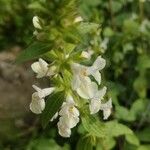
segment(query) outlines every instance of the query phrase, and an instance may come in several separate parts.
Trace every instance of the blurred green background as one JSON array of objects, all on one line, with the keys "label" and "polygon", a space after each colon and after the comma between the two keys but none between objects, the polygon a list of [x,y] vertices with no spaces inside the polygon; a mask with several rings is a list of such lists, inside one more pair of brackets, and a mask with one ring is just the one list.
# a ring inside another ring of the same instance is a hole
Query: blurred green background
[{"label": "blurred green background", "polygon": [[[143,1],[137,0],[82,0],[77,1],[78,7],[78,11],[85,21],[95,22],[101,25],[102,31],[100,37],[104,44],[102,45],[104,53],[104,56],[107,60],[107,67],[104,72],[104,76],[107,82],[106,83],[109,88],[109,94],[112,98],[114,106],[112,118],[116,119],[120,122],[125,124],[132,129],[140,140],[140,145],[133,141],[133,144],[126,141],[123,136],[117,137],[115,143],[108,143],[108,149],[121,150],[150,150],[150,19],[150,1],[148,0]],[[69,139],[64,139],[59,136],[55,127],[56,122],[50,124],[46,130],[42,130],[38,117],[30,113],[28,106],[30,101],[30,97],[32,90],[30,86],[34,79],[30,69],[30,63],[26,63],[22,66],[17,66],[12,63],[18,53],[28,45],[32,41],[34,28],[32,24],[32,19],[34,15],[38,15],[42,18],[48,18],[57,19],[57,11],[59,8],[63,8],[63,2],[59,6],[59,0],[23,0],[0,0],[0,82],[0,150],[64,150],[75,149],[79,138],[84,132],[81,126],[73,130],[73,136]],[[100,144],[94,149],[99,150],[103,150]]]}]

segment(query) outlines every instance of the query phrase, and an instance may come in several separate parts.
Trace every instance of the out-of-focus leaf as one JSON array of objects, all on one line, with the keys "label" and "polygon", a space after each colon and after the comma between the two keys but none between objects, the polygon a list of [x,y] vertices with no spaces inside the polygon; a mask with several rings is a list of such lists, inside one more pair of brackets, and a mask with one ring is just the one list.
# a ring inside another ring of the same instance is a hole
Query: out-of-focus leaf
[{"label": "out-of-focus leaf", "polygon": [[148,145],[143,145],[139,146],[137,150],[150,150],[150,143],[149,145],[147,144]]},{"label": "out-of-focus leaf", "polygon": [[147,55],[143,54],[145,55],[140,55],[138,58],[138,60],[136,68],[140,71],[144,71],[146,69],[150,68],[150,56],[148,55]]},{"label": "out-of-focus leaf", "polygon": [[123,5],[124,4],[119,1],[112,1],[112,11],[115,13],[121,10],[121,9]]},{"label": "out-of-focus leaf", "polygon": [[64,46],[65,52],[68,54],[72,52],[76,46],[75,44],[67,43],[65,43]]},{"label": "out-of-focus leaf", "polygon": [[83,137],[81,138],[80,138],[77,144],[76,150],[93,150],[93,145],[92,147],[91,138],[89,137]]},{"label": "out-of-focus leaf", "polygon": [[135,117],[136,119],[137,117],[137,116],[142,114],[145,110],[148,103],[149,102],[144,99],[137,99],[132,105],[131,109],[130,110],[130,115],[134,115]]},{"label": "out-of-focus leaf", "polygon": [[112,137],[116,137],[122,135],[131,134],[134,132],[132,130],[125,125],[122,124],[117,122],[118,121],[110,121],[106,123],[105,124],[107,132],[107,136]]},{"label": "out-of-focus leaf", "polygon": [[48,97],[46,102],[46,106],[41,116],[43,129],[44,128],[45,128],[49,122],[51,118],[52,118],[62,105],[62,104],[64,100],[64,92],[62,91],[58,92],[52,94]]},{"label": "out-of-focus leaf", "polygon": [[46,43],[35,42],[32,44],[19,55],[16,60],[17,63],[21,63],[35,58],[39,57],[43,54],[51,50],[51,47],[52,45],[48,43]]},{"label": "out-of-focus leaf", "polygon": [[110,27],[105,27],[103,31],[103,35],[106,37],[110,37],[113,36],[114,32]]},{"label": "out-of-focus leaf", "polygon": [[141,141],[146,142],[150,142],[150,127],[146,127],[148,128],[144,128],[143,130],[139,131],[136,133],[138,137],[140,140]]},{"label": "out-of-focus leaf", "polygon": [[101,150],[105,149],[109,150],[113,149],[113,148],[116,144],[116,142],[114,138],[105,137],[107,138],[103,139],[99,140],[101,139],[99,139],[96,145],[96,150]]},{"label": "out-of-focus leaf", "polygon": [[131,111],[126,108],[122,106],[116,106],[116,114],[115,112],[116,116],[115,114],[116,118],[128,121],[134,121],[135,119],[135,117],[133,113],[131,113],[129,112]]},{"label": "out-of-focus leaf", "polygon": [[139,77],[135,79],[133,86],[135,91],[136,91],[139,96],[139,97],[144,98],[146,97],[146,93],[147,83],[146,78],[142,75],[140,76]]},{"label": "out-of-focus leaf", "polygon": [[138,146],[139,146],[140,143],[139,140],[135,134],[126,134],[125,137],[128,143],[129,142],[131,144]]},{"label": "out-of-focus leaf", "polygon": [[69,150],[70,149],[68,145],[66,145],[62,147],[57,144],[53,139],[40,138],[32,141],[31,141],[27,147],[27,150],[51,150],[49,149],[56,150]]},{"label": "out-of-focus leaf", "polygon": [[97,31],[100,26],[101,25],[99,25],[95,23],[89,23],[83,22],[85,23],[81,23],[78,27],[79,32],[82,34],[90,33],[94,31]]},{"label": "out-of-focus leaf", "polygon": [[82,122],[83,126],[87,132],[89,132],[91,134],[101,138],[104,137],[105,137],[106,134],[105,125],[101,122],[91,115],[90,116],[86,115],[83,117],[82,118]]}]

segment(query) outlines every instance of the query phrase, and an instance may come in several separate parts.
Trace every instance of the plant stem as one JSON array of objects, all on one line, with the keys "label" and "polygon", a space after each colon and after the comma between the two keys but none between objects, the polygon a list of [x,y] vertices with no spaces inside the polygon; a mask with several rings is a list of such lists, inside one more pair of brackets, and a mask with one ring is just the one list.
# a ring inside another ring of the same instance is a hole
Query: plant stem
[{"label": "plant stem", "polygon": [[140,15],[139,13],[140,18],[140,22],[142,22],[144,18],[144,4],[143,6],[144,2],[140,2],[139,0],[139,9],[140,13],[139,11]]},{"label": "plant stem", "polygon": [[111,25],[113,29],[115,29],[114,16],[112,8],[112,0],[109,0],[108,6],[109,4],[109,10],[111,18]]}]

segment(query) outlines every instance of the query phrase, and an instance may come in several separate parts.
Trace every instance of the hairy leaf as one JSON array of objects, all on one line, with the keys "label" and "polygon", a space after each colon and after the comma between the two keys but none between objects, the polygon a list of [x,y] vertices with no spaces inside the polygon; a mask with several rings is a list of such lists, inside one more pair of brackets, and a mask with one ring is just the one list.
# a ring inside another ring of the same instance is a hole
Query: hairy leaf
[{"label": "hairy leaf", "polygon": [[50,120],[60,108],[61,107],[64,100],[64,93],[63,91],[59,91],[59,92],[54,93],[49,96],[46,102],[46,106],[41,116],[42,121],[42,125],[44,129],[45,128]]},{"label": "hairy leaf", "polygon": [[51,44],[47,43],[43,43],[35,42],[32,44],[19,55],[16,60],[17,63],[21,63],[32,59],[36,58],[45,53],[51,50]]}]

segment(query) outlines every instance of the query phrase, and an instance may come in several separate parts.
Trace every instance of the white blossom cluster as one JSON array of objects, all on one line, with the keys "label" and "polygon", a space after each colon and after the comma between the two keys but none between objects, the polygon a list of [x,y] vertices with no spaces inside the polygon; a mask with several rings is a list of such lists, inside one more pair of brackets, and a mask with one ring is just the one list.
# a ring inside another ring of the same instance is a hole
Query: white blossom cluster
[{"label": "white blossom cluster", "polygon": [[[80,97],[84,99],[88,99],[89,103],[89,105],[90,113],[93,114],[97,113],[100,109],[101,110],[103,111],[104,119],[107,119],[110,115],[111,114],[112,102],[110,98],[106,103],[102,103],[103,98],[106,93],[107,88],[105,86],[101,89],[99,91],[98,87],[101,83],[101,76],[100,71],[105,67],[106,63],[105,59],[104,59],[100,56],[98,56],[92,66],[86,66],[79,64],[75,63],[71,64],[71,66],[73,73],[72,87],[77,93]],[[97,84],[91,80],[89,76],[93,76],[94,78],[97,82]]]},{"label": "white blossom cluster", "polygon": [[[53,117],[50,121],[52,121],[58,117],[59,115],[59,120],[57,124],[59,134],[64,137],[70,137],[71,133],[71,129],[75,127],[79,121],[79,116],[80,114],[78,109],[78,105],[74,102],[76,102],[77,93],[80,97],[81,102],[83,100],[81,99],[86,99],[89,104],[89,109],[91,114],[94,114],[101,110],[103,111],[103,119],[107,119],[110,115],[111,113],[112,103],[111,99],[104,103],[103,100],[106,93],[107,88],[105,86],[100,89],[98,87],[101,83],[101,75],[100,71],[105,67],[106,63],[105,59],[104,59],[100,56],[98,56],[96,60],[94,62],[92,66],[86,66],[73,62],[70,63],[72,77],[72,81],[70,81],[71,92],[66,93],[66,97],[60,109]],[[45,108],[45,97],[49,95],[55,91],[57,87],[51,87],[42,89],[34,85],[33,84],[33,88],[37,91],[32,94],[32,100],[30,104],[30,109],[33,113],[37,114],[41,114],[42,112]],[[56,74],[57,67],[53,65],[54,66],[50,66],[46,61],[41,58],[39,58],[39,60],[31,65],[32,70],[36,73],[36,77],[38,78],[55,76]],[[81,57],[87,56],[84,58],[90,59],[92,54],[94,54],[89,51],[90,52],[81,53]],[[39,18],[33,18],[33,24],[35,28],[39,28],[40,26],[39,22],[37,19]],[[91,80],[91,75],[94,79],[95,80]]]}]

